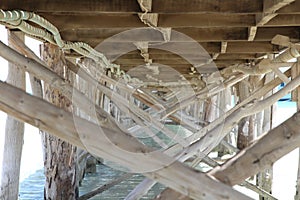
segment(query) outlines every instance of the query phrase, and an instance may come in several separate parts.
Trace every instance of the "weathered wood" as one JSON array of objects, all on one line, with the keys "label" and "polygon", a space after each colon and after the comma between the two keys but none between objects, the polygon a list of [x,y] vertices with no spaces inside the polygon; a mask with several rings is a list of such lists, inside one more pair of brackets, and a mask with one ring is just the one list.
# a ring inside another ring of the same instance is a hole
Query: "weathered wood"
[{"label": "weathered wood", "polygon": [[[11,42],[11,46],[19,52],[28,57],[35,60],[36,61],[43,65],[45,65],[45,64],[30,48],[26,46],[24,42],[17,37],[16,35],[12,34],[10,36],[12,40]],[[29,73],[30,82],[33,95],[34,95],[41,98],[43,97],[43,94],[41,80],[33,76]]]},{"label": "weathered wood", "polygon": [[[3,161],[1,178],[0,187],[0,199],[6,199],[17,200],[19,195],[19,183],[20,171],[21,159],[24,135],[24,123],[17,120],[11,116],[7,116],[5,128],[4,144],[3,153]],[[15,86],[24,90],[26,89],[25,76],[25,71],[20,67],[12,63],[9,63],[9,68],[7,80],[6,79],[7,83],[11,84]],[[18,32],[8,31],[8,43],[10,47],[13,41],[11,37],[13,34],[17,37],[22,41],[24,41],[24,35],[22,32]]]},{"label": "weathered wood", "polygon": [[[79,138],[84,139],[84,143],[91,153],[108,160],[114,161],[134,171],[141,171],[153,169],[159,169],[152,172],[144,173],[144,175],[162,183],[184,194],[196,199],[249,199],[249,198],[235,191],[231,188],[213,180],[201,173],[195,171],[176,161],[169,165],[170,158],[162,153],[156,152],[154,154],[146,153],[150,151],[134,139],[123,132],[119,132],[102,127],[103,132],[99,130],[98,126],[87,121],[74,116],[67,112],[39,99],[29,95],[0,81],[0,90],[2,95],[0,97],[0,104],[1,110],[10,114],[19,119],[38,127],[55,135],[82,148],[85,147]],[[56,123],[58,118],[61,123]],[[93,137],[96,132],[98,137]],[[32,108],[33,102],[36,107]],[[76,128],[74,124],[74,119],[76,122]],[[81,134],[81,136],[78,135],[78,130]],[[105,149],[110,149],[109,153]],[[108,141],[108,135],[111,140]]]},{"label": "weathered wood", "polygon": [[[268,192],[268,193],[272,193],[273,170],[273,168],[271,167],[264,170],[257,174],[257,179],[256,177],[257,183],[257,185],[262,189]],[[272,106],[264,110],[263,113],[260,113],[263,115],[262,122],[262,126],[260,131],[257,131],[257,137],[259,137],[265,133],[272,129],[272,123],[274,118],[273,115],[273,108],[272,110],[273,104]],[[271,81],[274,80],[274,74],[275,73],[271,72],[267,74],[266,73],[264,83],[266,84]],[[272,95],[275,91],[276,90],[272,90],[266,94],[263,98],[267,98]],[[262,200],[265,198],[262,196],[258,197]]]},{"label": "weathered wood", "polygon": [[[299,153],[298,167],[296,183],[296,187],[295,200],[300,200],[300,155]],[[297,100],[297,110],[299,113],[300,109],[300,91],[299,87],[293,91],[298,91],[294,93],[297,95],[295,99]],[[300,66],[300,60],[298,57],[297,62],[295,66],[292,66],[297,69],[298,75],[300,71],[299,72]],[[299,148],[299,152],[300,154],[300,150]]]},{"label": "weathered wood", "polygon": [[[281,83],[281,80],[279,78],[275,78],[274,80],[268,83],[263,87],[256,91],[250,96],[246,99],[238,104],[234,107],[224,114],[224,116],[229,116],[236,112],[238,112],[239,109],[246,107],[246,105],[255,100],[258,99],[263,96],[271,90],[276,86]],[[195,135],[192,136],[187,138],[191,143],[195,141],[195,139],[199,138],[206,134],[209,130],[211,130],[224,122],[224,118],[222,116],[211,123],[209,124],[199,131],[193,134]],[[180,149],[180,147],[175,145],[171,148],[175,151],[179,151],[177,150]],[[289,76],[290,74],[290,70],[286,71],[288,72],[284,72]]]},{"label": "weathered wood", "polygon": [[255,174],[260,171],[269,167],[277,160],[286,154],[299,146],[300,136],[299,115],[299,113],[297,113],[289,119],[284,122],[280,125],[270,131],[256,142],[249,147],[242,151],[236,156],[224,164],[223,166],[215,168],[209,174],[215,177],[226,184],[233,185],[237,184],[241,182],[248,177]]},{"label": "weathered wood", "polygon": [[[135,33],[129,35],[125,34],[116,35],[118,34],[131,29],[127,28],[112,28],[114,29],[106,28],[79,28],[77,29],[64,29],[60,31],[63,39],[70,41],[84,41],[89,43],[94,42],[95,44],[99,44],[106,41],[105,39],[112,37],[115,42],[136,42],[136,38],[138,37],[140,41],[150,42],[163,42],[164,40],[163,36],[158,34],[156,30],[152,32],[156,34],[149,34],[153,31],[148,30],[147,31],[148,34],[142,34],[144,31],[140,30]],[[198,42],[203,42],[207,41],[211,42],[226,41],[235,41],[233,40],[246,41],[248,38],[248,27],[213,27],[209,28],[197,27],[185,27],[183,28],[173,28],[172,30],[185,34],[193,39]],[[255,41],[271,41],[273,37],[277,34],[288,36],[291,40],[296,42],[299,41],[299,33],[297,27],[283,26],[285,27],[259,27],[255,37]],[[171,34],[171,41],[182,42],[188,40],[185,38],[177,37]]]},{"label": "weathered wood", "polygon": [[227,46],[227,42],[225,41],[224,40],[221,44],[221,52],[219,52],[223,54],[226,53]]},{"label": "weathered wood", "polygon": [[[44,166],[44,171],[46,180],[44,188],[44,199],[54,200],[62,198],[63,199],[73,200],[78,199],[79,192],[77,179],[77,170],[76,166],[77,162],[76,151],[76,147],[54,136],[47,132],[43,132],[42,135]],[[63,53],[58,47],[50,44],[44,44],[41,49],[41,56],[43,60],[53,72],[69,81],[68,70],[65,64],[66,62],[64,58]],[[45,83],[44,89],[45,99],[55,105],[71,112],[72,110],[72,102],[58,90]]]},{"label": "weathered wood", "polygon": [[[191,198],[184,196],[183,195],[168,188],[162,192],[154,199],[152,200],[161,200],[176,199],[180,199],[191,200]],[[245,181],[239,185],[247,188],[266,198],[268,198],[271,200],[276,200],[276,198],[274,197],[269,193],[261,189],[255,185],[247,181]],[[215,167],[219,166],[219,163],[212,159],[208,157],[205,157],[202,161],[212,167]],[[233,151],[238,152],[238,148]]]},{"label": "weathered wood", "polygon": [[254,102],[249,104],[241,109],[238,110],[229,115],[224,119],[223,124],[220,124],[214,127],[209,131],[198,141],[189,146],[179,154],[183,156],[180,159],[185,160],[191,156],[197,151],[202,150],[204,154],[208,154],[223,138],[233,127],[236,123],[244,117],[252,115],[270,106],[285,95],[294,89],[299,86],[300,82],[300,76],[299,76],[288,84],[282,89],[276,93],[269,97],[263,100]]},{"label": "weathered wood", "polygon": [[[212,96],[222,91],[226,88],[231,86],[239,82],[247,77],[247,75],[239,74],[235,76],[234,77],[224,81],[225,82],[218,83],[218,82],[208,86],[195,93],[197,94],[190,95],[186,95],[188,96],[183,99],[182,99],[176,104],[166,109],[166,114],[162,117],[163,119],[179,110],[177,109],[183,108],[189,105],[198,99],[204,99]],[[219,77],[222,75],[218,75]]]},{"label": "weathered wood", "polygon": [[[63,79],[55,73],[43,65],[39,63],[34,60],[27,58],[16,52],[1,42],[0,43],[1,48],[0,51],[0,55],[12,62],[20,66],[25,68],[25,70],[29,72],[33,75],[43,80],[51,85],[51,87],[59,89],[63,94],[77,106],[79,107],[92,117],[96,118],[95,116],[97,115],[99,121],[99,122],[108,127],[113,127],[111,128],[120,129],[116,124],[106,112],[98,106],[93,107],[88,105],[93,105],[93,103],[83,94],[69,84]],[[25,67],[24,65],[25,62]]]},{"label": "weathered wood", "polygon": [[[125,0],[114,0],[109,2],[103,1],[96,2],[91,0],[88,0],[84,2],[78,2],[75,0],[69,0],[62,3],[62,2],[56,0],[49,2],[45,0],[40,1],[32,1],[28,2],[18,1],[1,1],[0,7],[3,9],[16,9],[33,10],[36,12],[76,12],[84,14],[92,12],[95,13],[108,12],[106,13],[117,12],[117,13],[124,12],[139,12],[140,8],[137,1],[129,2]],[[262,12],[262,5],[260,0],[248,0],[240,2],[216,1],[203,0],[199,0],[191,2],[187,0],[184,0],[179,2],[172,0],[160,0],[156,1],[153,1],[152,8],[152,12],[159,13],[179,13],[190,12],[192,13],[197,12],[201,13],[212,12],[244,13],[253,13]]]},{"label": "weathered wood", "polygon": [[[238,149],[243,149],[248,146],[253,138],[253,132],[251,132],[251,128],[250,127],[254,124],[249,122],[251,121],[253,122],[253,120],[249,119],[253,116],[249,116],[242,119],[238,122],[238,126],[237,145]],[[246,98],[250,96],[250,90],[249,79],[247,79],[238,83],[238,92],[239,90],[238,97],[240,102],[244,101]]]},{"label": "weathered wood", "polygon": [[280,9],[295,1],[296,0],[275,0],[277,1],[271,0],[264,0],[263,3],[263,13],[260,15],[256,15],[256,26],[251,26],[249,30],[249,34],[248,41],[253,41],[256,35],[257,31],[257,26],[262,26],[264,25],[277,16],[279,14],[275,13],[275,12]]},{"label": "weathered wood", "polygon": [[[199,149],[202,150],[203,156],[209,153],[219,142],[215,141],[222,139],[233,127],[237,121],[246,116],[254,114],[276,102],[282,96],[295,88],[299,85],[300,77],[297,77],[298,81],[294,81],[294,83],[287,84],[287,87],[266,99],[267,100],[260,101],[260,103],[256,102],[247,106],[244,106],[243,109],[236,110],[229,115],[228,114],[225,120],[224,119],[224,124],[218,125],[213,126],[211,130],[209,129],[205,129],[206,135],[201,134],[202,138],[197,142],[194,143],[182,151],[179,155],[181,155],[180,161],[183,161],[189,158],[191,154],[190,153],[195,151]],[[215,144],[210,147],[209,141]],[[198,138],[199,136],[192,135],[194,136],[191,138]],[[174,149],[178,149],[175,144]],[[223,134],[222,138],[219,134]],[[212,135],[210,134],[215,133]],[[270,88],[271,89],[274,87]]]}]

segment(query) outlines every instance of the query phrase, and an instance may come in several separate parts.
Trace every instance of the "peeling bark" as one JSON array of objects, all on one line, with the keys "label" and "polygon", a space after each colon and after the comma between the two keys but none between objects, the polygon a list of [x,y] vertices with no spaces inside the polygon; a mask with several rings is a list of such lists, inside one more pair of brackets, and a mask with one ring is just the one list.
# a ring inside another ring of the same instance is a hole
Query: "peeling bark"
[{"label": "peeling bark", "polygon": [[[51,200],[73,200],[78,199],[78,188],[76,172],[77,157],[76,156],[76,148],[70,144],[46,132],[42,132],[42,137],[44,156],[44,168],[46,180],[44,190],[44,199]],[[68,72],[66,68],[64,57],[62,51],[57,47],[53,45],[49,44],[44,44],[41,50],[42,58],[49,67],[52,70],[60,76],[68,79]],[[47,84],[45,84],[44,93],[44,98],[55,105],[72,112],[71,103],[59,90],[53,88]]]}]

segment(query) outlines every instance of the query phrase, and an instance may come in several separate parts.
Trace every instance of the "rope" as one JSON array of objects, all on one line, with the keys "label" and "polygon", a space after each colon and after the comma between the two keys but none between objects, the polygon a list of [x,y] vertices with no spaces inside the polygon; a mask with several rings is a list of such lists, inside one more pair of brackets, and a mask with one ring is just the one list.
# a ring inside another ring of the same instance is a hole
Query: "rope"
[{"label": "rope", "polygon": [[[4,11],[0,8],[0,22],[6,25],[11,28],[17,28],[26,34],[35,37],[42,39],[48,42],[56,45],[64,50],[71,49],[83,56],[90,58],[98,63],[101,62],[104,66],[105,69],[109,69],[116,77],[124,79],[128,84],[130,82],[140,84],[142,81],[136,78],[133,78],[124,71],[120,69],[120,65],[113,64],[107,59],[105,55],[99,52],[94,49],[89,45],[83,42],[71,42],[62,40],[61,36],[57,28],[52,24],[48,21],[42,17],[36,14],[31,12],[21,11]],[[27,21],[32,22],[43,28],[38,28],[33,26],[26,22]]]}]

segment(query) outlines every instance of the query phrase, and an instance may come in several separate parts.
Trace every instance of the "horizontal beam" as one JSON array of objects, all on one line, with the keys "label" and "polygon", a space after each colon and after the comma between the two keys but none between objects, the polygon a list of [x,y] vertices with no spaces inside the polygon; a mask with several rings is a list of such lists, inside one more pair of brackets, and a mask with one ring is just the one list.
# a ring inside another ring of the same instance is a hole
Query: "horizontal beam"
[{"label": "horizontal beam", "polygon": [[[108,14],[86,15],[84,17],[81,15],[55,15],[47,13],[38,13],[52,23],[60,30],[68,29],[87,28],[128,28],[147,27],[139,18],[137,14],[125,13],[127,14]],[[192,27],[192,26],[199,27],[222,27],[226,26],[235,27],[243,27],[255,25],[255,15],[237,15],[215,14],[160,14],[159,17],[158,27]]]},{"label": "horizontal beam", "polygon": [[[207,57],[209,53],[219,53],[221,48],[221,44],[216,42],[200,43],[199,42],[200,46],[194,43],[182,42],[172,42],[161,45],[149,45],[149,54],[168,54],[173,53],[181,56],[186,55],[194,55],[200,57]],[[280,50],[277,45],[273,45],[269,42],[250,42],[245,41],[245,42],[227,42],[227,48],[226,52],[231,54],[256,53],[276,53]],[[136,49],[133,43],[119,43],[115,42],[113,43],[103,43],[95,48],[106,55],[110,60],[114,61],[119,57],[127,53],[132,54],[141,54]],[[161,49],[169,49],[170,51],[166,51]],[[174,52],[170,52],[171,50]]]},{"label": "horizontal beam", "polygon": [[[119,0],[102,1],[87,0],[80,2],[76,0],[66,0],[62,2],[58,0],[54,0],[50,1],[46,0],[35,1],[33,0],[29,1],[15,0],[4,0],[0,2],[0,8],[8,10],[17,9],[39,12],[62,13],[79,13],[84,15],[87,13],[124,13],[126,12],[137,13],[141,11],[137,1]],[[227,0],[223,1],[217,0],[195,0],[191,2],[190,0],[153,0],[152,5],[152,13],[172,13],[176,14],[181,13],[208,13],[206,12],[215,13],[263,13],[263,1],[259,0],[253,0],[233,1]],[[295,2],[279,10],[278,13],[300,13],[300,1],[295,1]]]},{"label": "horizontal beam", "polygon": [[[130,34],[126,34],[126,31],[131,30],[127,28],[116,28],[110,29],[106,28],[88,29],[63,30],[60,32],[64,40],[71,41],[84,41],[89,43],[93,42],[99,44],[103,42],[108,38],[111,40],[118,42],[135,42],[137,38],[141,41],[152,42],[163,42],[164,40],[162,34],[158,34],[155,30],[140,31],[131,31]],[[189,40],[194,40],[198,42],[209,42],[232,41],[247,41],[248,37],[248,27],[235,27],[227,28],[229,27],[215,28],[202,28],[188,27],[186,28],[175,28],[171,30],[184,34],[189,37],[177,37],[171,34],[171,41],[175,41],[182,42]],[[258,27],[257,30],[255,41],[271,41],[273,37],[278,34],[288,36],[293,42],[298,42],[300,37],[299,27]]]},{"label": "horizontal beam", "polygon": [[[163,65],[176,65],[180,66],[181,65],[191,65],[191,63],[187,60],[180,58],[182,59],[153,59],[152,57],[152,63],[155,63]],[[144,60],[145,59],[139,58],[141,59],[117,59],[114,63],[122,65],[126,65],[130,66],[131,65],[135,66],[144,65],[146,64]],[[222,64],[222,63],[226,64],[233,63],[237,63],[244,62],[244,60],[242,59],[227,59],[223,60],[219,58],[213,62],[217,63],[215,64]],[[198,63],[199,64],[204,64],[208,62],[208,60],[206,59],[196,59],[198,60],[193,60],[193,61]]]},{"label": "horizontal beam", "polygon": [[[223,60],[242,59],[255,59],[262,56],[262,54],[251,53],[247,53],[241,54],[243,53],[237,54],[231,54],[227,53],[225,54],[219,55],[218,58],[219,60]],[[171,54],[153,54],[152,57],[153,60],[170,60],[170,62],[183,59],[181,56],[175,54]],[[134,59],[140,59],[142,58],[141,55],[137,54],[126,54],[124,55],[119,57],[117,60],[121,60],[123,59],[127,60]],[[190,54],[192,55],[185,55],[188,57],[193,59],[191,60],[204,60],[208,57],[201,57],[203,58]],[[212,57],[212,55],[209,56]]]},{"label": "horizontal beam", "polygon": [[[105,13],[94,15],[90,14],[85,16],[79,15],[69,15],[71,14],[64,15],[60,14],[38,13],[52,23],[60,30],[65,30],[83,28],[90,28],[94,29],[99,28],[130,28],[147,27],[139,18],[137,14],[128,13],[120,14],[103,14]],[[208,13],[210,14],[160,14],[158,24],[159,27],[170,27],[174,28],[187,27],[201,27],[205,28],[216,27],[245,27],[256,26],[256,15],[248,14],[232,14],[230,15],[222,13],[216,14]],[[272,26],[276,27],[283,26],[300,26],[300,15],[293,15],[290,19],[290,15],[282,14],[283,15],[278,14],[276,17],[266,24],[266,26]]]},{"label": "horizontal beam", "polygon": [[[106,1],[102,0],[98,1],[91,0],[87,0],[80,2],[73,0],[60,1],[56,0],[49,1],[45,0],[36,1],[32,0],[31,1],[11,0],[3,0],[0,4],[1,9],[18,9],[31,10],[37,12],[77,12],[81,13],[94,12],[92,13],[106,12],[110,13],[114,12],[118,13],[127,12],[132,12],[136,13],[141,11],[139,6],[138,1],[119,0],[114,0]],[[233,1],[200,0],[196,0],[192,2],[188,0],[183,0],[179,1],[175,0],[152,0],[152,13],[186,13],[188,12],[192,13],[199,12],[197,13],[216,12],[239,13],[257,13],[262,12],[262,8],[263,9],[261,0],[245,0],[237,2]]]}]

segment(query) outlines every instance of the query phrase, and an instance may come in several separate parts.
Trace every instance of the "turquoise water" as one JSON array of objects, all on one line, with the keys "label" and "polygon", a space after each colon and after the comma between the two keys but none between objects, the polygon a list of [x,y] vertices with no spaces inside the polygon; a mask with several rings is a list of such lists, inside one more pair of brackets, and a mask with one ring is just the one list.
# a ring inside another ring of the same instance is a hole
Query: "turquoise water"
[{"label": "turquoise water", "polygon": [[[79,188],[79,192],[80,196],[102,185],[111,181],[116,177],[121,176],[124,172],[119,171],[111,168],[104,165],[97,165],[97,172],[92,174],[86,174],[85,178],[82,182],[82,186]],[[20,183],[19,194],[19,200],[38,200],[43,199],[43,189],[45,179],[44,178],[43,169],[35,171],[37,172],[33,174]],[[120,200],[125,198],[130,191],[135,188],[135,186],[141,182],[145,178],[141,175],[135,175],[129,179],[124,181],[119,184],[100,194],[90,199],[93,200]],[[143,200],[152,199],[164,189],[164,186],[160,184],[157,184],[142,198]]]}]

